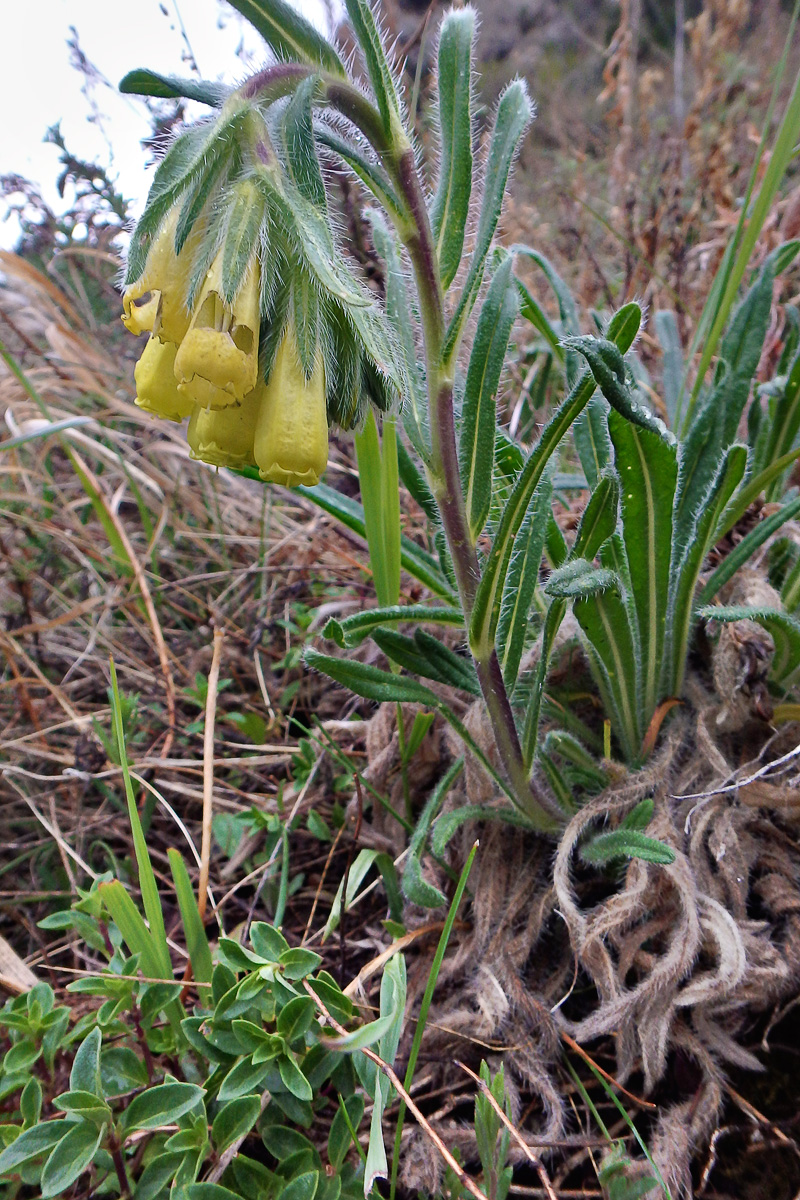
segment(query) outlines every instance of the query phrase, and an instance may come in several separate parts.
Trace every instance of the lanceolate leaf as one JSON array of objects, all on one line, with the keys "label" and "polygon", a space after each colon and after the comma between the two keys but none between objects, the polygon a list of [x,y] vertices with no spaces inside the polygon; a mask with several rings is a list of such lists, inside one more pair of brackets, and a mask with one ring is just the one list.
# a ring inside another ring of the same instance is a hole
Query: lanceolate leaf
[{"label": "lanceolate leaf", "polygon": [[440,524],[440,515],[434,498],[425,479],[402,441],[398,441],[398,467],[400,479],[412,497],[436,529]]},{"label": "lanceolate leaf", "polygon": [[548,472],[538,487],[515,541],[501,603],[497,630],[498,656],[507,691],[512,694],[516,682],[528,627],[530,610],[539,573],[547,527],[547,521],[551,510],[552,480]]},{"label": "lanceolate leaf", "polygon": [[438,257],[443,289],[448,288],[460,265],[470,200],[472,171],[472,51],[475,29],[475,13],[471,8],[451,10],[444,18],[440,30],[438,56],[438,104],[440,159],[439,179],[431,210],[431,221]]},{"label": "lanceolate leaf", "polygon": [[605,708],[612,718],[612,729],[620,741],[625,757],[629,761],[635,761],[639,752],[643,735],[641,711],[637,703],[637,681],[641,677],[627,609],[617,590],[609,589],[601,593],[576,601],[573,608],[574,614],[587,640],[587,651],[594,667],[594,673],[603,698]]},{"label": "lanceolate leaf", "polygon": [[463,769],[463,758],[458,758],[450,767],[443,778],[434,789],[419,817],[409,848],[409,852],[403,872],[401,884],[404,895],[413,903],[429,908],[435,908],[447,902],[446,898],[440,890],[422,878],[421,864],[432,822],[438,815],[448,793]]},{"label": "lanceolate leaf", "polygon": [[552,573],[544,588],[545,594],[557,600],[577,599],[601,593],[617,585],[619,581],[616,573],[605,567],[596,567],[593,563],[581,558],[570,558],[570,560]]},{"label": "lanceolate leaf", "polygon": [[785,686],[791,682],[800,668],[800,622],[796,617],[775,609],[747,606],[708,606],[699,610],[699,614],[703,619],[724,622],[735,622],[747,619],[758,623],[770,633],[775,643],[775,655],[771,666],[770,675],[776,682]]},{"label": "lanceolate leaf", "polygon": [[670,426],[674,431],[679,396],[681,391],[684,370],[682,348],[676,315],[671,310],[661,310],[654,315],[655,330],[663,352],[663,378],[664,400]]},{"label": "lanceolate leaf", "polygon": [[327,211],[327,197],[316,149],[312,118],[312,100],[317,81],[312,75],[298,86],[286,107],[283,118],[283,129],[288,168],[299,191],[322,212]]},{"label": "lanceolate leaf", "polygon": [[[784,455],[791,451],[800,428],[800,352],[795,358],[789,371],[782,393],[777,397],[769,402],[769,419],[766,423],[767,434],[762,452],[758,458],[758,466],[767,467]],[[767,500],[777,500],[780,496],[782,484],[781,476],[771,482],[767,494]]]},{"label": "lanceolate leaf", "polygon": [[573,546],[572,556],[593,560],[603,544],[615,531],[617,523],[620,491],[619,478],[615,470],[606,470],[594,489],[582,515]]},{"label": "lanceolate leaf", "polygon": [[567,611],[567,602],[563,600],[553,600],[548,608],[543,625],[540,654],[532,685],[522,742],[524,759],[526,767],[530,768],[537,750],[539,725],[551,655],[556,636]]},{"label": "lanceolate leaf", "polygon": [[264,214],[263,198],[253,187],[246,185],[235,189],[232,199],[227,208],[227,220],[223,245],[222,286],[225,300],[232,305],[241,285],[257,245]]},{"label": "lanceolate leaf", "polygon": [[[318,125],[316,129],[317,141],[344,160],[358,177],[389,211],[399,216],[402,212],[402,205],[388,177],[380,166],[363,152],[361,148],[342,137],[336,131],[325,125]],[[371,212],[367,215],[372,218]]]},{"label": "lanceolate leaf", "polygon": [[387,628],[373,630],[372,638],[392,662],[416,675],[454,687],[476,696],[480,695],[480,688],[474,666],[470,659],[457,654],[433,637],[420,630],[411,638]]},{"label": "lanceolate leaf", "polygon": [[725,536],[741,518],[750,506],[770,484],[800,457],[800,448],[785,454],[751,478],[738,489],[722,514],[715,533],[715,542]]},{"label": "lanceolate leaf", "polygon": [[499,219],[509,173],[521,139],[533,115],[532,107],[524,82],[516,80],[507,87],[500,100],[485,170],[485,186],[475,242],[469,272],[454,315],[449,326],[442,357],[446,362],[455,356],[465,322],[472,308],[482,282],[485,263]]},{"label": "lanceolate leaf", "polygon": [[755,526],[726,556],[710,577],[700,593],[699,600],[700,604],[708,604],[740,567],[744,565],[757,549],[773,536],[784,523],[800,516],[800,499],[795,499]]},{"label": "lanceolate leaf", "polygon": [[[521,244],[515,244],[511,249],[512,254],[529,258],[539,266],[550,284],[557,300],[561,327],[561,339],[565,336],[576,336],[580,334],[580,326],[576,304],[570,289],[549,260],[540,252]],[[572,351],[565,353],[563,345],[559,346],[559,357],[566,360],[567,376],[567,383],[569,387],[573,385],[579,372],[579,363],[576,355]]]},{"label": "lanceolate leaf", "polygon": [[325,626],[323,634],[342,648],[358,646],[376,628],[395,623],[429,623],[457,626],[463,626],[464,619],[461,609],[430,606],[421,604],[372,609],[360,612],[339,620],[331,618]]},{"label": "lanceolate leaf", "polygon": [[747,460],[747,452],[744,446],[734,445],[726,454],[707,493],[702,499],[694,524],[688,531],[685,541],[679,540],[676,531],[673,552],[674,562],[667,623],[668,633],[661,692],[666,696],[679,695],[682,687],[690,635],[695,615],[695,590],[704,559],[716,539],[720,518],[744,473]]},{"label": "lanceolate leaf", "polygon": [[491,504],[495,430],[497,421],[496,398],[512,328],[519,311],[517,291],[511,274],[512,260],[508,256],[497,269],[482,307],[468,367],[462,413],[462,425],[460,443],[460,463],[467,517],[473,541],[477,541],[485,525]]},{"label": "lanceolate leaf", "polygon": [[[596,387],[593,376],[588,372],[583,374],[571,392],[547,424],[518,477],[502,515],[476,596],[470,628],[470,644],[481,658],[493,647],[502,596],[514,542],[530,502],[550,458],[563,437],[591,397]],[[635,337],[636,321],[622,320],[620,327],[620,348],[625,352]],[[637,305],[624,306],[632,315],[641,313]]]},{"label": "lanceolate leaf", "polygon": [[622,829],[600,833],[589,838],[581,847],[579,853],[583,861],[595,865],[604,865],[618,858],[638,858],[655,864],[668,865],[675,861],[675,853],[670,847],[638,830]]},{"label": "lanceolate leaf", "polygon": [[642,704],[648,719],[660,698],[658,694],[665,637],[672,542],[672,515],[677,475],[677,457],[675,448],[654,432],[636,427],[612,411],[608,418],[622,490],[622,526],[630,573],[633,598],[637,614],[642,655]]},{"label": "lanceolate leaf", "polygon": [[148,69],[137,69],[126,74],[119,84],[119,91],[125,94],[143,95],[166,99],[185,98],[217,108],[222,106],[231,89],[223,84],[208,81],[185,79],[169,75],[162,75]]},{"label": "lanceolate leaf", "polygon": [[279,58],[320,66],[336,76],[346,77],[346,70],[334,47],[325,39],[313,25],[302,16],[296,7],[285,0],[230,0],[231,4],[250,22]]},{"label": "lanceolate leaf", "polygon": [[386,133],[392,132],[394,125],[400,123],[401,108],[391,68],[386,56],[373,11],[368,0],[345,0],[347,13],[361,49]]}]

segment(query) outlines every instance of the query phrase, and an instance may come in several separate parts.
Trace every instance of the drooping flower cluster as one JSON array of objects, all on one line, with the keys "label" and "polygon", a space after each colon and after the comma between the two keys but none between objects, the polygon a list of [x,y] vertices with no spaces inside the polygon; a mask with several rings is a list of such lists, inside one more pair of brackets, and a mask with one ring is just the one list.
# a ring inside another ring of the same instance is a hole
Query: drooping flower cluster
[{"label": "drooping flower cluster", "polygon": [[178,422],[188,419],[188,440],[192,456],[216,466],[256,467],[262,479],[289,486],[317,484],[327,464],[329,424],[351,429],[360,422],[369,401],[384,410],[393,402],[394,388],[387,365],[393,358],[379,308],[353,281],[336,252],[318,187],[312,204],[275,152],[260,111],[239,107],[204,134],[193,129],[173,146],[158,171],[146,209],[132,243],[122,320],[133,334],[150,334],[135,370],[136,404],[155,416]]}]

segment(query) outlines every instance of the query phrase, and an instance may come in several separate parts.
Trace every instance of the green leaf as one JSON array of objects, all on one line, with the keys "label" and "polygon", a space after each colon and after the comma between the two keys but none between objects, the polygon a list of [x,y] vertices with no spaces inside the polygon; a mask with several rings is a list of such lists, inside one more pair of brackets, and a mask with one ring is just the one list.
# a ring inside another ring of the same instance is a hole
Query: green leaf
[{"label": "green leaf", "polygon": [[189,1184],[182,1191],[182,1196],[189,1200],[241,1200],[241,1194],[219,1184],[202,1182]]},{"label": "green leaf", "polygon": [[463,626],[464,619],[461,609],[420,604],[416,605],[393,606],[366,610],[340,620],[333,618],[329,619],[323,631],[324,637],[335,642],[341,648],[350,648],[358,646],[375,630],[388,624],[403,623],[429,623],[455,627]]},{"label": "green leaf", "polygon": [[480,687],[474,665],[470,659],[453,651],[433,637],[420,630],[411,638],[389,629],[373,630],[372,638],[390,660],[416,675],[458,688],[476,696],[480,695]]},{"label": "green leaf", "polygon": [[[183,926],[187,949],[192,967],[193,976],[199,985],[212,983],[213,966],[210,948],[186,866],[179,852],[173,848],[168,848],[167,852]],[[208,1003],[211,998],[209,989],[201,986],[198,990],[202,1003]]]},{"label": "green leaf", "polygon": [[81,1121],[73,1125],[53,1149],[43,1169],[40,1184],[42,1200],[52,1197],[62,1196],[80,1175],[89,1167],[105,1134],[105,1127],[98,1129],[92,1123]]},{"label": "green leaf", "polygon": [[617,526],[620,490],[619,477],[615,470],[606,470],[600,477],[582,514],[571,553],[573,557],[580,557],[590,560],[594,559],[603,544],[614,532]]},{"label": "green leaf", "polygon": [[222,245],[222,286],[223,298],[229,305],[233,304],[258,245],[265,209],[262,195],[247,182],[235,188],[227,201],[224,239]]},{"label": "green leaf", "polygon": [[356,434],[355,443],[366,532],[375,589],[379,605],[386,607],[396,605],[399,596],[400,570],[399,542],[400,536],[396,438],[393,421],[386,420],[383,426],[383,439],[379,440],[377,424],[374,412],[370,406],[363,430]]},{"label": "green leaf", "polygon": [[[316,130],[316,140],[342,159],[362,182],[392,215],[401,217],[403,206],[385,172],[373,159],[367,157],[361,149],[327,126],[318,126]],[[375,213],[368,211],[365,215],[372,221],[375,217]]]},{"label": "green leaf", "polygon": [[163,1124],[173,1123],[204,1100],[205,1089],[190,1083],[170,1082],[152,1087],[134,1097],[122,1116],[121,1122],[126,1134],[138,1130],[154,1129]]},{"label": "green leaf", "polygon": [[512,261],[509,255],[498,267],[481,310],[468,366],[463,403],[459,456],[465,507],[473,542],[477,541],[485,525],[491,506],[495,435],[497,419],[497,392],[504,367],[509,338],[519,310],[518,295],[511,273]]},{"label": "green leaf", "polygon": [[116,880],[98,885],[98,891],[112,918],[122,934],[123,938],[131,953],[139,956],[141,969],[147,977],[159,979],[164,977],[161,972],[161,959],[156,949],[152,936],[140,914],[121,882]]},{"label": "green leaf", "polygon": [[233,1100],[224,1105],[214,1118],[211,1136],[215,1150],[219,1154],[249,1132],[260,1115],[261,1109],[261,1098],[256,1095],[246,1095]]},{"label": "green leaf", "polygon": [[314,77],[309,77],[298,86],[283,113],[283,131],[289,171],[299,191],[322,212],[327,211],[327,197],[316,149],[312,117],[312,102],[317,82]]},{"label": "green leaf", "polygon": [[510,83],[501,96],[498,106],[484,173],[484,191],[469,271],[454,314],[449,325],[442,354],[443,362],[450,362],[456,355],[465,324],[481,286],[486,260],[500,217],[509,174],[521,140],[533,116],[533,108],[524,82],[518,79]]},{"label": "green leaf", "polygon": [[633,600],[638,618],[642,689],[640,698],[645,720],[648,724],[660,697],[659,690],[665,641],[672,544],[672,514],[678,470],[676,448],[651,430],[637,428],[613,411],[609,415],[609,429],[615,451],[617,469],[621,482],[622,529],[630,573]]},{"label": "green leaf", "polygon": [[663,378],[664,400],[670,428],[675,429],[678,404],[683,378],[684,368],[681,338],[675,313],[669,310],[659,310],[654,316],[655,331],[663,352]]},{"label": "green leaf", "polygon": [[93,1092],[78,1090],[71,1090],[60,1095],[54,1099],[53,1104],[59,1111],[74,1114],[94,1123],[103,1122],[111,1120],[112,1114],[110,1109],[103,1099]]},{"label": "green leaf", "polygon": [[[470,627],[470,643],[476,658],[486,658],[493,646],[502,596],[515,539],[536,489],[551,457],[562,439],[593,394],[596,385],[592,375],[585,372],[548,422],[518,477],[501,517],[477,592]],[[634,304],[625,307],[617,316],[623,318],[620,322],[620,348],[625,352],[636,333],[636,316],[641,316],[641,310]]]},{"label": "green leaf", "polygon": [[319,66],[334,75],[343,78],[347,77],[346,69],[335,49],[310,22],[301,16],[297,8],[284,0],[230,0],[231,5],[246,18],[280,59]]},{"label": "green leaf", "polygon": [[289,949],[289,945],[282,933],[272,925],[265,922],[254,922],[250,928],[250,940],[256,954],[266,962],[278,962]]},{"label": "green leaf", "polygon": [[643,714],[637,702],[639,667],[628,611],[616,586],[589,597],[576,601],[573,607],[574,614],[586,638],[586,648],[607,714],[612,718],[612,726],[620,741],[627,761],[635,761],[639,753],[643,736],[642,722]]},{"label": "green leaf", "polygon": [[339,1097],[340,1106],[333,1119],[328,1138],[328,1160],[336,1173],[341,1170],[352,1142],[351,1126],[357,1133],[363,1117],[365,1104],[363,1096],[357,1094],[346,1098]]},{"label": "green leaf", "polygon": [[402,877],[402,890],[408,900],[425,908],[436,908],[446,903],[446,898],[442,892],[422,877],[421,862],[432,823],[437,816],[451,788],[463,769],[463,758],[458,758],[452,765],[436,786],[428,800],[419,818],[409,847],[409,851]]},{"label": "green leaf", "polygon": [[288,1055],[283,1055],[278,1060],[278,1068],[281,1079],[288,1091],[302,1101],[311,1101],[314,1097],[313,1089],[294,1059]]},{"label": "green leaf", "polygon": [[770,676],[778,685],[787,686],[795,678],[800,667],[800,621],[795,617],[779,610],[765,607],[739,606],[705,606],[697,614],[704,619],[727,623],[748,620],[756,622],[769,632],[775,644],[775,653],[770,670]]},{"label": "green leaf", "polygon": [[367,0],[345,0],[348,16],[363,55],[369,77],[380,111],[384,132],[391,138],[398,127],[402,127],[401,108],[392,71],[386,56],[374,13]]},{"label": "green leaf", "polygon": [[124,94],[142,95],[165,99],[186,98],[216,108],[222,107],[231,90],[227,85],[215,82],[192,79],[185,79],[170,75],[163,75],[145,68],[128,72],[119,83],[119,91]]},{"label": "green leaf", "polygon": [[54,1146],[62,1140],[66,1132],[73,1127],[71,1122],[59,1119],[46,1121],[24,1131],[0,1153],[0,1175],[8,1175],[23,1165],[51,1151]]},{"label": "green leaf", "polygon": [[475,32],[475,11],[468,8],[449,11],[442,21],[439,32],[438,75],[439,176],[430,216],[443,290],[448,289],[460,265],[469,208],[473,170],[472,153],[472,57]]},{"label": "green leaf", "polygon": [[442,856],[449,842],[461,826],[468,821],[488,821],[497,820],[524,828],[530,827],[523,816],[515,810],[508,808],[503,809],[486,807],[477,805],[467,805],[441,815],[432,827],[431,850],[438,857]]},{"label": "green leaf", "polygon": [[715,531],[715,542],[724,537],[738,522],[747,510],[769,486],[772,482],[800,457],[800,449],[796,449],[774,461],[771,465],[750,478],[738,489],[722,514]]},{"label": "green leaf", "polygon": [[613,571],[603,567],[598,567],[588,560],[581,558],[570,558],[569,561],[552,573],[543,588],[545,594],[559,600],[593,596],[619,584],[619,580]]},{"label": "green leaf", "polygon": [[378,702],[397,701],[439,706],[438,698],[428,688],[411,678],[396,675],[365,663],[333,658],[309,648],[303,654],[308,667],[318,670],[362,697]]},{"label": "green leaf", "polygon": [[320,1173],[315,1170],[296,1176],[278,1193],[277,1200],[314,1200],[319,1183]]},{"label": "green leaf", "polygon": [[38,1079],[33,1075],[28,1081],[23,1089],[19,1103],[21,1115],[26,1128],[36,1125],[40,1119],[43,1099],[42,1087]]},{"label": "green leaf", "polygon": [[785,505],[755,526],[725,557],[708,579],[699,596],[699,603],[708,604],[725,584],[752,556],[758,548],[777,532],[782,525],[800,515],[800,497]]},{"label": "green leaf", "polygon": [[260,1090],[267,1076],[272,1069],[272,1062],[253,1064],[248,1057],[237,1063],[227,1074],[220,1087],[217,1098],[221,1102],[237,1099]]},{"label": "green leaf", "polygon": [[502,597],[497,629],[498,656],[506,688],[510,694],[514,691],[528,629],[530,610],[538,580],[548,522],[551,512],[552,482],[550,474],[546,473],[535,493],[519,531],[516,536]]},{"label": "green leaf", "polygon": [[112,720],[118,756],[121,765],[134,848],[140,889],[145,912],[149,925],[153,949],[158,958],[159,967],[154,976],[166,979],[171,977],[172,969],[165,928],[160,896],[137,806],[129,770],[122,716],[122,709],[115,666],[110,660]]},{"label": "green leaf", "polygon": [[298,947],[289,949],[282,953],[279,959],[279,964],[282,974],[289,980],[301,980],[318,969],[322,962],[321,956],[315,952],[302,947]]},{"label": "green leaf", "polygon": [[618,858],[638,858],[648,862],[663,865],[669,865],[675,861],[675,852],[663,843],[636,830],[620,828],[616,830],[597,834],[593,836],[580,847],[580,856],[583,861],[595,865],[604,865]]},{"label": "green leaf", "polygon": [[70,1090],[90,1093],[97,1097],[102,1097],[102,1091],[100,1073],[100,1053],[102,1036],[100,1028],[95,1027],[82,1042],[75,1054],[70,1076]]},{"label": "green leaf", "polygon": [[685,547],[678,540],[673,548],[673,565],[667,624],[668,632],[662,689],[663,695],[679,695],[682,688],[690,637],[695,615],[695,590],[704,559],[717,538],[720,521],[733,493],[741,481],[746,467],[747,453],[744,446],[735,445],[728,450],[716,473],[696,515],[694,525],[687,532]]},{"label": "green leaf", "polygon": [[[443,578],[436,559],[404,536],[401,539],[401,567],[409,574],[427,587],[436,595],[450,601],[455,599],[454,589]],[[323,484],[311,488],[299,487],[298,493],[305,496],[325,511],[336,517],[348,528],[366,538],[363,509],[359,503]],[[246,471],[241,471],[245,475],[251,475]]]},{"label": "green leaf", "polygon": [[277,1032],[289,1044],[298,1039],[303,1037],[310,1028],[314,1018],[315,1009],[313,1000],[307,995],[300,995],[289,1001],[280,1011],[277,1018]]}]

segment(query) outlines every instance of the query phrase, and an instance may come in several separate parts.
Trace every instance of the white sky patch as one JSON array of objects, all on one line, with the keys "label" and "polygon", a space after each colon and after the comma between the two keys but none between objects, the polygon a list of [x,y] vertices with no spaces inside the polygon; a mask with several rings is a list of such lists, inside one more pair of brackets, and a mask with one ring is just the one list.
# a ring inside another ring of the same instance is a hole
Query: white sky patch
[{"label": "white sky patch", "polygon": [[[74,156],[104,167],[124,197],[134,200],[133,217],[142,211],[152,172],[145,169],[151,155],[140,145],[151,129],[143,102],[116,92],[118,81],[130,70],[144,66],[161,73],[188,77],[194,74],[180,27],[182,23],[202,78],[237,83],[268,60],[268,50],[256,32],[230,6],[219,0],[99,0],[42,0],[36,5],[7,4],[3,6],[4,60],[0,78],[0,111],[3,115],[0,139],[0,174],[19,174],[35,183],[48,205],[58,214],[69,208],[73,192],[69,186],[62,201],[55,186],[61,170],[57,146],[42,143],[48,128],[60,121],[65,144]],[[82,92],[86,78],[70,64],[70,25],[76,28],[81,50],[111,86],[98,82],[92,90],[101,119],[93,121],[91,104]],[[20,231],[18,222],[0,199],[0,248],[13,248]],[[329,30],[326,0],[303,0],[298,5],[322,30]],[[190,104],[187,115],[209,110]]]}]

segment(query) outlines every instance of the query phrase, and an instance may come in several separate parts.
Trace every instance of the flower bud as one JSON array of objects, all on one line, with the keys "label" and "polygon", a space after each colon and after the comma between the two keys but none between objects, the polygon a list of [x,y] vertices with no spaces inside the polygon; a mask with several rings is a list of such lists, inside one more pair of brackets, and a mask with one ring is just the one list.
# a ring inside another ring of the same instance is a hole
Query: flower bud
[{"label": "flower bud", "polygon": [[311,379],[307,380],[300,364],[294,334],[291,328],[286,333],[277,351],[272,372],[264,391],[255,432],[255,458],[262,479],[291,487],[303,484],[309,486],[316,485],[327,464],[328,452],[328,431],[323,360],[319,351]]},{"label": "flower bud", "polygon": [[145,332],[155,333],[164,341],[180,343],[189,328],[190,315],[186,307],[186,296],[192,253],[188,241],[179,256],[175,253],[175,236],[179,213],[177,204],[167,216],[158,233],[148,254],[145,270],[140,279],[126,289],[123,295],[123,322],[128,330],[136,335]]},{"label": "flower bud", "polygon": [[180,390],[202,408],[223,408],[240,400],[256,387],[258,366],[259,304],[259,270],[255,257],[248,266],[240,290],[231,306],[224,301],[222,285],[222,252],[215,259],[208,273],[188,331],[181,344],[176,357],[175,372]]},{"label": "flower bud", "polygon": [[254,439],[258,415],[266,387],[262,384],[244,397],[242,401],[217,410],[194,409],[189,424],[187,436],[192,456],[212,465],[236,468],[255,465],[254,452]]},{"label": "flower bud", "polygon": [[158,336],[150,336],[134,371],[137,395],[136,402],[138,407],[154,415],[178,422],[190,415],[193,406],[190,401],[179,393],[174,374],[174,365],[177,348],[172,341],[162,341]]}]

